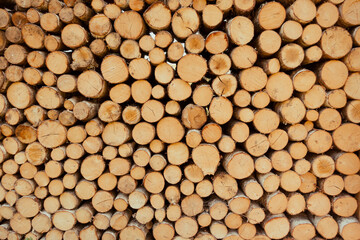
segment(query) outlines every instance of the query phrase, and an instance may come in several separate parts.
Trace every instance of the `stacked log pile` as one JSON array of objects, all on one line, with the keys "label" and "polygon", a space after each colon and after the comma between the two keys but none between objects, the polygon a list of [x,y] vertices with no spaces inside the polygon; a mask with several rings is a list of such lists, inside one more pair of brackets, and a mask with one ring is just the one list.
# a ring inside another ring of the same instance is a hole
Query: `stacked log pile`
[{"label": "stacked log pile", "polygon": [[206,240],[279,239],[360,239],[360,159],[360,2],[356,0],[284,0],[276,1],[254,0],[26,0],[0,0],[0,165],[0,239],[130,240],[153,239],[157,240],[184,239]]}]

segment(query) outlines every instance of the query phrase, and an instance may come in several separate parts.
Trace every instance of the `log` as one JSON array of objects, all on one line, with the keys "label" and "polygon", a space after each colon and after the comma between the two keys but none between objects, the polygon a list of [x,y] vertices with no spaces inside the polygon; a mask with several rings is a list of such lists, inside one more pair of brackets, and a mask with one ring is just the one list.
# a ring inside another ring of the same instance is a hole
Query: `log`
[{"label": "log", "polygon": [[301,216],[293,217],[290,220],[290,225],[291,231],[290,229],[291,235],[295,238],[300,238],[309,239],[313,238],[316,234],[314,226],[312,224],[308,218],[304,215],[299,215]]},{"label": "log", "polygon": [[167,6],[163,3],[158,2],[160,3],[154,3],[146,9],[143,16],[145,21],[152,29],[159,30],[165,29],[169,27],[170,26],[171,18],[171,12]]},{"label": "log", "polygon": [[287,213],[291,215],[296,215],[304,211],[306,207],[306,204],[304,196],[299,193],[295,192],[293,193],[291,193],[288,198],[288,202],[286,210]]},{"label": "log", "polygon": [[[286,13],[285,8],[279,3],[275,2],[273,3],[269,3],[263,4],[257,12],[256,14],[255,21],[259,26],[261,28],[265,30],[267,30],[276,29],[280,27],[284,21],[286,16]],[[273,14],[278,16],[276,19],[272,18]]]},{"label": "log", "polygon": [[[64,44],[65,45],[71,48],[77,48],[83,46],[88,40],[88,34],[85,30],[84,28],[77,24],[69,24],[64,27],[61,32],[61,39]],[[76,6],[74,9],[74,13],[76,16],[76,10],[75,12]],[[76,35],[74,37],[73,35],[76,31]]]},{"label": "log", "polygon": [[203,51],[205,47],[205,40],[203,36],[199,34],[192,34],[186,38],[185,45],[186,50],[190,52],[190,53],[197,54]]},{"label": "log", "polygon": [[202,16],[202,20],[207,29],[213,29],[217,27],[221,22],[223,18],[223,14],[221,10],[217,6],[212,4],[207,4],[202,11],[203,15]]},{"label": "log", "polygon": [[[320,45],[325,57],[328,58],[333,59],[337,59],[343,57],[351,50],[352,40],[351,36],[350,35],[344,28],[336,26],[332,26],[334,27],[329,28],[324,31],[320,41]],[[332,40],[337,38],[337,41]]]},{"label": "log", "polygon": [[281,38],[279,34],[272,30],[265,30],[267,31],[263,31],[258,37],[256,41],[256,44],[259,50],[259,53],[263,56],[269,56],[275,53],[280,49],[281,45]]},{"label": "log", "polygon": [[[117,19],[115,20],[114,25],[115,30],[119,33],[122,38],[134,39],[138,39],[144,34],[145,28],[144,20],[142,18],[137,12],[133,11],[128,11],[121,13]],[[129,20],[130,21],[134,24],[130,24],[130,25],[126,24]],[[125,28],[119,27],[124,25],[125,24]],[[131,28],[132,25],[136,26],[134,27],[136,28]]]},{"label": "log", "polygon": [[140,49],[139,45],[136,41],[132,40],[127,40],[123,41],[120,47],[120,52],[123,57],[127,59],[132,59],[141,57]]},{"label": "log", "polygon": [[281,214],[277,215],[270,215],[264,220],[263,225],[266,235],[274,239],[280,239],[284,237],[289,233],[290,229],[290,223],[288,219],[286,218],[284,214]]},{"label": "log", "polygon": [[242,16],[237,16],[229,21],[226,25],[227,34],[228,34],[232,42],[237,45],[242,45],[246,44],[251,41],[254,35],[254,26],[252,22],[247,18]]}]

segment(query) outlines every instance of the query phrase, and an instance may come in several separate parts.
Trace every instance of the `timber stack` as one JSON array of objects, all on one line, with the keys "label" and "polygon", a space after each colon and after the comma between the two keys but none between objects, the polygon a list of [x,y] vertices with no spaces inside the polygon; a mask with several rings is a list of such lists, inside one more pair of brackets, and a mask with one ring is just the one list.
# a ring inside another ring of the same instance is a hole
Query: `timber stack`
[{"label": "timber stack", "polygon": [[182,240],[189,239],[200,240],[337,239],[354,240],[360,237],[360,16],[360,1],[353,0],[165,0],[0,0],[0,239],[131,240]]}]

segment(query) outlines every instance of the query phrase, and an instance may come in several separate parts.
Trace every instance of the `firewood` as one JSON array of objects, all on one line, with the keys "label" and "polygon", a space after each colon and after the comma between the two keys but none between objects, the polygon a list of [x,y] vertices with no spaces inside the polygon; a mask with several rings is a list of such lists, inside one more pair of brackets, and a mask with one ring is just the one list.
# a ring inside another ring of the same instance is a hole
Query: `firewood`
[{"label": "firewood", "polygon": [[314,46],[307,48],[304,53],[305,53],[305,55],[304,59],[303,64],[308,64],[312,63],[317,62],[322,58],[323,53],[320,47],[319,47],[315,45]]},{"label": "firewood", "polygon": [[291,42],[296,40],[300,38],[302,34],[303,30],[303,29],[300,23],[296,21],[291,20],[287,20],[289,21],[284,22],[281,27],[279,33],[281,37],[284,41]]},{"label": "firewood", "polygon": [[263,56],[268,56],[273,54],[279,50],[281,46],[281,39],[279,34],[272,30],[266,30],[261,33],[256,40],[257,44],[256,44],[259,50],[259,53]]},{"label": "firewood", "polygon": [[355,175],[351,175],[347,176],[344,178],[345,190],[349,193],[353,194],[359,191],[359,185],[360,179],[358,175],[354,174]]},{"label": "firewood", "polygon": [[[272,238],[277,239],[278,239],[282,238],[286,236],[290,230],[290,223],[288,219],[282,214],[278,214],[280,215],[270,215],[264,220],[263,225],[266,235],[267,235]],[[274,231],[274,227],[279,229],[279,231]]]},{"label": "firewood", "polygon": [[20,28],[13,26],[9,27],[8,27],[5,32],[5,36],[8,41],[12,43],[22,43],[23,41]]},{"label": "firewood", "polygon": [[[320,45],[325,57],[332,59],[337,59],[343,57],[351,50],[352,40],[351,36],[350,35],[344,28],[336,26],[329,28],[324,31],[320,41]],[[332,40],[334,39],[338,39],[336,41]]]},{"label": "firewood", "polygon": [[[333,132],[333,138],[335,146],[342,150],[350,152],[354,152],[355,151],[359,148],[358,144],[356,144],[358,134],[360,129],[355,124],[351,123],[346,123],[348,124],[344,124],[337,129]],[[350,133],[351,131],[351,136],[349,135]]]},{"label": "firewood", "polygon": [[185,42],[185,47],[188,52],[195,54],[197,54],[203,51],[205,47],[205,40],[203,36],[199,34],[190,34],[192,35],[188,36]]},{"label": "firewood", "polygon": [[83,1],[79,0],[6,0],[0,14],[0,113],[3,121],[0,127],[0,183],[0,239],[40,238],[63,239],[236,239],[301,239],[334,238],[353,239],[357,238],[360,182],[358,108],[360,104],[358,63],[360,36],[358,15],[354,14],[359,7],[355,0],[331,0],[327,2],[305,0],[269,2],[219,0],[207,2],[203,0],[171,0],[164,2],[149,0],[115,0],[112,4],[104,0]]},{"label": "firewood", "polygon": [[306,204],[304,196],[297,192],[294,192],[290,194],[288,198],[288,202],[286,210],[287,213],[291,215],[296,215],[304,211],[306,207]]},{"label": "firewood", "polygon": [[[164,177],[167,182],[171,184],[176,184],[180,182],[182,175],[181,169],[178,166],[174,165],[169,165],[165,167],[164,172]],[[180,186],[182,186],[181,184]]]},{"label": "firewood", "polygon": [[[188,180],[183,180],[182,182],[181,180],[180,189],[181,193],[182,193],[187,196],[188,196],[194,193],[195,187],[194,183]],[[178,170],[180,169],[177,168],[173,168]],[[178,174],[177,174],[178,175],[177,177],[182,175]]]},{"label": "firewood", "polygon": [[61,9],[59,13],[59,17],[61,21],[67,24],[75,23],[79,23],[80,22],[76,16],[74,14],[73,8],[67,7],[65,7]]},{"label": "firewood", "polygon": [[[77,24],[69,24],[64,27],[61,33],[61,39],[63,43],[67,46],[71,48],[77,48],[85,44],[88,40],[88,34],[85,30],[84,28]],[[76,32],[76,37],[73,37],[72,33]]]},{"label": "firewood", "polygon": [[223,18],[223,14],[222,11],[215,5],[210,4],[206,5],[202,12],[202,20],[207,29],[213,29],[217,27],[221,22]]},{"label": "firewood", "polygon": [[350,217],[346,218],[342,218],[338,220],[337,220],[339,227],[339,234],[345,239],[350,239],[357,236],[358,232],[359,232],[358,228],[360,223],[359,222],[357,218],[353,217]]},{"label": "firewood", "polygon": [[17,27],[22,28],[27,22],[28,24],[28,21],[26,17],[26,13],[24,12],[16,12],[12,14],[11,19],[13,24]]},{"label": "firewood", "polygon": [[358,9],[358,6],[354,3],[356,2],[352,1],[348,0],[349,1],[345,1],[339,6],[340,19],[342,23],[348,26],[352,26],[358,24],[359,20],[357,16],[352,18],[351,11],[351,9],[356,10]]},{"label": "firewood", "polygon": [[241,16],[237,16],[229,21],[226,25],[226,29],[229,36],[232,42],[237,45],[243,45],[249,43],[252,39],[254,35],[254,26],[252,22],[248,18]]},{"label": "firewood", "polygon": [[148,25],[152,28],[156,30],[160,30],[165,29],[170,26],[171,18],[171,13],[170,11],[164,3],[153,3],[144,13],[144,19]]},{"label": "firewood", "polygon": [[115,4],[109,4],[105,5],[105,6],[103,10],[104,13],[109,19],[114,20],[119,16],[121,12],[120,7],[119,7]]},{"label": "firewood", "polygon": [[8,42],[5,36],[5,33],[2,31],[0,35],[0,51],[3,52],[7,46],[8,44]]},{"label": "firewood", "polygon": [[254,224],[248,223],[243,223],[238,229],[238,235],[243,238],[248,239],[254,238],[256,234],[257,230]]},{"label": "firewood", "polygon": [[291,229],[290,231],[292,236],[296,238],[304,238],[308,239],[313,238],[316,234],[314,226],[312,224],[306,216],[302,215],[301,215],[297,217],[293,217],[290,219]]},{"label": "firewood", "polygon": [[1,9],[0,13],[1,15],[1,20],[0,24],[1,30],[7,30],[5,29],[11,25],[11,14],[7,11],[5,9]]}]

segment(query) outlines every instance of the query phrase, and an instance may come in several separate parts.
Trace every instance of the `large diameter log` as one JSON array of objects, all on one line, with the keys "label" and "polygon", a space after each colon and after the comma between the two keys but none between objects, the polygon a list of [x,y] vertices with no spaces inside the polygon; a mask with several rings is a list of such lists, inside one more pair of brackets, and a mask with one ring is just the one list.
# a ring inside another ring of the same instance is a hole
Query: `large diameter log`
[{"label": "large diameter log", "polygon": [[161,140],[167,143],[174,143],[180,141],[183,137],[185,133],[185,132],[184,128],[180,122],[180,121],[173,117],[165,117],[159,121],[156,127],[157,134],[160,139]]},{"label": "large diameter log", "polygon": [[323,51],[325,57],[332,59],[338,59],[345,56],[351,50],[352,46],[352,40],[351,36],[348,32],[348,31],[341,27],[335,26],[325,30],[322,35],[320,42],[320,45]]},{"label": "large diameter log", "polygon": [[174,13],[171,24],[172,25],[172,29],[175,35],[179,38],[184,39],[186,38],[198,30],[200,24],[200,20],[199,17],[194,9],[187,7],[178,10]]},{"label": "large diameter log", "polygon": [[117,19],[115,20],[114,25],[115,30],[119,33],[122,38],[133,39],[135,40],[140,38],[144,33],[146,28],[143,20],[140,14],[134,11],[126,11],[122,13],[121,13]]},{"label": "large diameter log", "polygon": [[192,158],[197,166],[201,169],[204,175],[214,175],[215,173],[220,160],[219,152],[217,148],[213,145],[207,144],[201,144],[192,150]]},{"label": "large diameter log", "polygon": [[265,219],[263,223],[262,223],[267,236],[268,236],[273,239],[281,239],[283,238],[289,233],[290,229],[290,223],[288,219],[286,218],[284,214],[281,214],[277,215],[270,215]]},{"label": "large diameter log", "polygon": [[356,1],[350,0],[346,0],[339,6],[339,10],[341,23],[347,26],[351,26],[358,25],[360,20],[358,15],[354,15],[353,13],[359,10],[359,5]]},{"label": "large diameter log", "polygon": [[26,24],[21,30],[22,36],[24,40],[25,43],[30,47],[34,49],[40,49],[44,47],[45,34],[43,30],[38,26],[34,24]]},{"label": "large diameter log", "polygon": [[44,146],[48,148],[54,148],[59,146],[63,144],[66,140],[66,128],[57,121],[50,120],[46,120],[40,124],[37,130],[38,139],[40,143]]},{"label": "large diameter log", "polygon": [[67,46],[71,48],[77,48],[82,46],[88,42],[88,34],[86,30],[84,28],[77,24],[70,24],[65,26],[62,30],[61,35],[61,39],[63,43]]},{"label": "large diameter log", "polygon": [[[231,153],[225,157],[224,166],[225,169],[229,174],[237,179],[242,179],[246,178],[251,175],[254,170],[254,162],[252,158],[249,154],[239,151],[235,151],[237,152]],[[240,168],[238,166],[244,166]]]},{"label": "large diameter log", "polygon": [[79,75],[77,83],[77,87],[80,93],[85,96],[87,97],[94,98],[99,98],[103,96],[106,92],[106,88],[107,90],[106,84],[101,75],[96,72],[92,70],[88,70]]},{"label": "large diameter log", "polygon": [[207,65],[205,59],[198,55],[192,54],[187,54],[179,60],[177,67],[177,71],[181,79],[182,79],[188,82],[195,82],[200,81],[205,74],[207,70]]},{"label": "large diameter log", "polygon": [[349,152],[354,152],[359,150],[360,146],[358,138],[360,137],[360,128],[358,125],[351,123],[347,123],[342,125],[334,131],[332,137],[334,141],[335,146],[341,150]]},{"label": "large diameter log", "polygon": [[160,30],[168,28],[171,22],[171,12],[167,6],[164,3],[160,2],[156,2],[149,6],[144,13],[144,18],[145,22],[149,25],[149,27],[156,30]]},{"label": "large diameter log", "polygon": [[234,18],[227,22],[226,26],[227,32],[232,42],[236,44],[237,45],[243,45],[249,43],[252,39],[254,35],[254,26],[250,19],[247,18],[242,16],[238,16]]}]

